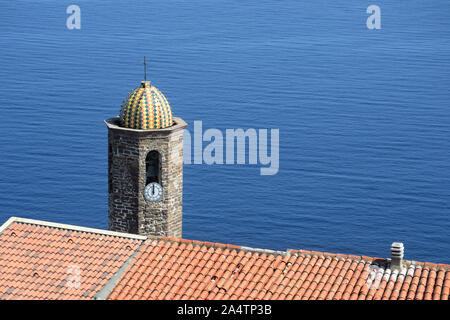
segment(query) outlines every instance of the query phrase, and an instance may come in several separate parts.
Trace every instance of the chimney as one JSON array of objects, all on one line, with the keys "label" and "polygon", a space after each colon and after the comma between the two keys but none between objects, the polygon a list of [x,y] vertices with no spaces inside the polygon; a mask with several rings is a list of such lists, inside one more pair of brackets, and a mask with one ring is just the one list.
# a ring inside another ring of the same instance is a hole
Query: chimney
[{"label": "chimney", "polygon": [[391,269],[394,270],[396,269],[400,271],[402,270],[403,266],[404,247],[403,243],[399,242],[393,242],[391,246]]}]

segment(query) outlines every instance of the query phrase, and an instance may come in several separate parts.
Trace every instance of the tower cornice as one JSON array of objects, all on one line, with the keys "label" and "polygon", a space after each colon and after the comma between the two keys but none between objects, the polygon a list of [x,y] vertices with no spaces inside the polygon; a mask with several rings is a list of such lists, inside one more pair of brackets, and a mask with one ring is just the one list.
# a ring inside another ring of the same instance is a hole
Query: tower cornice
[{"label": "tower cornice", "polygon": [[120,125],[120,120],[119,115],[105,120],[104,121],[109,130],[118,131],[132,135],[143,136],[152,136],[152,137],[160,135],[161,136],[166,136],[172,134],[176,132],[184,129],[187,125],[187,124],[182,118],[176,117],[173,118],[173,125],[169,127],[157,129],[146,129],[146,130],[127,128]]}]

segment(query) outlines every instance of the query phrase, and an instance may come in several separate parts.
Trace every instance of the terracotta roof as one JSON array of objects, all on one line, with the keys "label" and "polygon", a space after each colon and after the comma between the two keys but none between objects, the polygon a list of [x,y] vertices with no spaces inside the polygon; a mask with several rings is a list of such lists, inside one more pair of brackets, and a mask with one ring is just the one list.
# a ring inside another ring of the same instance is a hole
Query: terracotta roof
[{"label": "terracotta roof", "polygon": [[448,299],[450,283],[449,265],[410,263],[407,269],[400,272],[389,269],[389,260],[362,256],[343,255],[301,250],[289,250],[285,252],[279,252],[180,239],[159,238],[147,240],[115,286],[108,299],[307,299],[355,299],[366,300],[389,299]]},{"label": "terracotta roof", "polygon": [[117,234],[98,230],[46,223],[41,221],[13,218],[7,221],[0,231],[0,299],[91,299],[118,270],[140,245],[142,241],[133,236],[125,234],[121,236]]},{"label": "terracotta roof", "polygon": [[408,260],[402,272],[391,270],[388,259],[300,250],[274,251],[213,243],[161,237],[147,237],[18,218],[12,218],[0,228],[0,299],[311,299],[356,299],[365,300],[388,299],[449,299],[450,277],[450,265],[423,263]]}]

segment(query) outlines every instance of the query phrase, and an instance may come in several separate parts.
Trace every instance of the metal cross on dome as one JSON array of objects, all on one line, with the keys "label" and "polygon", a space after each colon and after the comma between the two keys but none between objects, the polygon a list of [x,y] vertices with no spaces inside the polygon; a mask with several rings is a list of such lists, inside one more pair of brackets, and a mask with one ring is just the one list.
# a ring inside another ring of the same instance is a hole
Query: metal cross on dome
[{"label": "metal cross on dome", "polygon": [[143,61],[144,67],[144,80],[147,81],[147,63],[145,55],[144,57],[144,63]]}]

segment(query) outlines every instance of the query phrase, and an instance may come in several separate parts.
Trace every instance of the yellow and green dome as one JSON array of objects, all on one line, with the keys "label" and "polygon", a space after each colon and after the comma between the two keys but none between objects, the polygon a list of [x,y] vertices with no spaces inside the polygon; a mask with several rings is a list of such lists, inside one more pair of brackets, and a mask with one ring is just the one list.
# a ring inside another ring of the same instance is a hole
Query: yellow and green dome
[{"label": "yellow and green dome", "polygon": [[121,126],[128,128],[145,130],[150,129],[160,129],[172,126],[173,122],[171,108],[165,96],[155,87],[148,81],[143,81],[140,86],[131,91],[122,105],[120,115],[120,120]]}]

